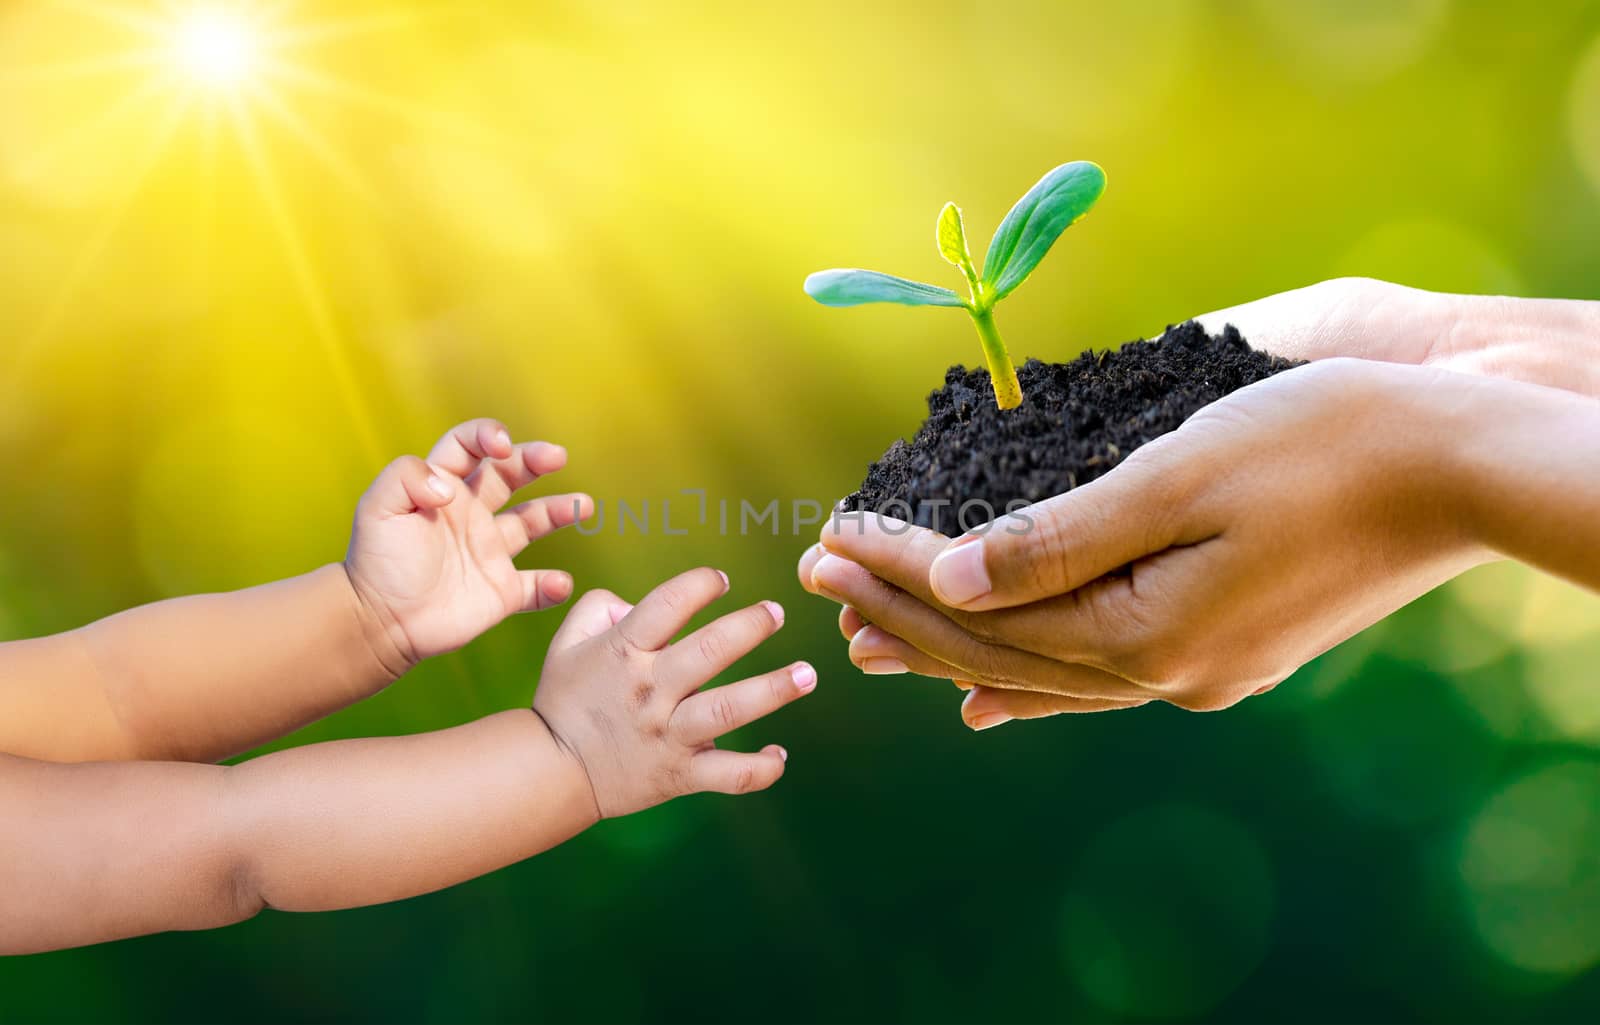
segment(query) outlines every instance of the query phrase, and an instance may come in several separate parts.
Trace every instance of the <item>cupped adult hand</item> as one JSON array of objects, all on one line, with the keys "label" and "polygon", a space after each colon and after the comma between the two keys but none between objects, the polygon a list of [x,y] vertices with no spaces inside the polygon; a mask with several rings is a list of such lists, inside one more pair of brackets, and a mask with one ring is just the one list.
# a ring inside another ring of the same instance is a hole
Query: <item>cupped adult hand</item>
[{"label": "cupped adult hand", "polygon": [[[1430,367],[1331,358],[1286,372],[1238,391],[1199,412],[1176,431],[1141,447],[1109,475],[955,540],[877,517],[832,519],[799,566],[803,584],[847,606],[840,620],[854,660],[868,671],[906,671],[976,683],[962,707],[967,724],[980,729],[1014,718],[1121,708],[1159,699],[1192,710],[1220,709],[1277,684],[1305,662],[1465,569],[1505,552],[1591,582],[1600,578],[1593,542],[1600,515],[1600,486],[1566,487],[1574,475],[1600,479],[1600,403],[1545,387],[1490,379]],[[1591,439],[1566,451],[1551,447],[1559,436]],[[1524,459],[1533,463],[1505,473],[1507,450]]]}]

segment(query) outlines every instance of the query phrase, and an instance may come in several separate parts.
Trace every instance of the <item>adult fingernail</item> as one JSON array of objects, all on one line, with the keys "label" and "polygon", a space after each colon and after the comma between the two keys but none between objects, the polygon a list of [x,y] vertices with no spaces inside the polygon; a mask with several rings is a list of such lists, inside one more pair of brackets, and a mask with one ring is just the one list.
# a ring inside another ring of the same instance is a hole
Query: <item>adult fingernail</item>
[{"label": "adult fingernail", "polygon": [[773,601],[767,600],[763,600],[760,604],[771,615],[777,626],[781,627],[784,623],[785,619],[785,612],[781,605]]},{"label": "adult fingernail", "polygon": [[863,673],[870,675],[890,675],[903,674],[909,671],[908,666],[899,659],[890,657],[864,658],[860,667]]},{"label": "adult fingernail", "polygon": [[851,565],[849,561],[831,554],[825,554],[812,569],[812,583],[819,590],[827,590],[836,593],[840,592]]},{"label": "adult fingernail", "polygon": [[448,484],[436,475],[430,475],[426,482],[429,489],[442,498],[451,498],[452,492]]},{"label": "adult fingernail", "polygon": [[973,731],[983,731],[1013,720],[1012,717],[1002,712],[996,711],[978,714],[966,722]]},{"label": "adult fingernail", "polygon": [[887,634],[879,628],[869,624],[857,632],[851,639],[851,645],[853,649],[858,649],[855,654],[865,657],[870,657],[871,649],[886,646],[888,638]]},{"label": "adult fingernail", "polygon": [[813,667],[806,663],[801,662],[791,669],[791,677],[797,689],[803,694],[809,693],[815,688],[817,681],[817,675]]},{"label": "adult fingernail", "polygon": [[930,584],[940,600],[948,604],[961,605],[989,594],[993,588],[985,564],[982,538],[973,534],[954,543],[934,559],[930,571]]}]

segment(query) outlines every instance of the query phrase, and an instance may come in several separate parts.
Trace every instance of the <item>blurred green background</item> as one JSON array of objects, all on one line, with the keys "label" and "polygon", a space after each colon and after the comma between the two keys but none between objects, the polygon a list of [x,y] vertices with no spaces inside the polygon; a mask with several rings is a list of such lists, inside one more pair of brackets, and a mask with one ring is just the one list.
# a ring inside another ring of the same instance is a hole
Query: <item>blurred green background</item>
[{"label": "blurred green background", "polygon": [[[188,5],[147,0],[8,0],[0,5],[0,637],[59,631],[141,601],[261,582],[341,557],[355,498],[383,463],[482,413],[571,448],[559,486],[655,505],[691,487],[728,500],[832,500],[894,437],[912,432],[946,365],[979,358],[962,317],[896,308],[827,312],[799,291],[809,270],[858,264],[956,285],[933,247],[933,215],[955,198],[979,241],[1038,174],[1065,159],[1096,159],[1111,179],[1106,197],[1005,310],[1015,354],[1061,359],[1260,295],[1351,272],[1458,291],[1600,297],[1600,3],[1284,2],[676,4],[262,0],[239,8],[260,30],[262,60],[232,88],[183,71],[169,40]],[[328,916],[272,914],[218,933],[162,936],[0,962],[0,1020],[565,1021],[1597,1019],[1600,1000],[1600,601],[1509,565],[1476,571],[1320,659],[1269,696],[1205,717],[1162,707],[967,732],[947,683],[862,677],[847,663],[831,606],[801,593],[791,567],[811,536],[619,535],[542,542],[528,557],[634,598],[670,572],[708,561],[732,573],[734,600],[784,600],[790,625],[746,670],[805,656],[822,672],[819,692],[738,739],[784,742],[794,756],[781,786],[750,799],[692,798],[598,827],[552,853],[441,894]],[[431,729],[527,702],[557,613],[518,619],[286,743]]]}]

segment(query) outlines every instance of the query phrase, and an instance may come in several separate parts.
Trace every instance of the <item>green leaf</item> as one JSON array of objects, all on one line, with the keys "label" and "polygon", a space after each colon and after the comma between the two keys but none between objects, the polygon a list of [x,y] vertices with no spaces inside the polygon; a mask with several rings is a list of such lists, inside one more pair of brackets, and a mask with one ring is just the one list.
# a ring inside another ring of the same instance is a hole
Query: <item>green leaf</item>
[{"label": "green leaf", "polygon": [[971,266],[971,260],[964,233],[961,211],[953,202],[949,202],[942,209],[937,222],[936,236],[939,250],[944,259],[964,271]]},{"label": "green leaf", "polygon": [[1105,190],[1104,170],[1092,162],[1078,161],[1061,165],[1050,171],[1017,202],[997,229],[985,258],[983,281],[989,288],[992,302],[1002,299],[1021,284],[1040,262],[1063,231],[1087,213]]},{"label": "green leaf", "polygon": [[807,277],[804,286],[806,293],[822,305],[844,307],[877,302],[888,302],[916,306],[941,306],[958,307],[967,305],[954,291],[878,272],[855,269],[833,269],[814,273]]}]

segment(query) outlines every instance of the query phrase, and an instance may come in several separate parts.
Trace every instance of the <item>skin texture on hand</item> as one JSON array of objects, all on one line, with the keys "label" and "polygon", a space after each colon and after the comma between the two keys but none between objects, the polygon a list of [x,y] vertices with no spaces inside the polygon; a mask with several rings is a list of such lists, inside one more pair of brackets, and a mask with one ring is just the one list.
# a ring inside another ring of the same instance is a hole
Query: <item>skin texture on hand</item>
[{"label": "skin texture on hand", "polygon": [[1310,364],[1243,389],[1208,407],[1095,482],[1023,510],[1030,529],[1014,534],[1002,520],[984,534],[955,540],[912,528],[844,520],[801,560],[802,583],[848,606],[841,622],[857,664],[976,682],[962,709],[968,723],[980,729],[1012,718],[1120,708],[1160,699],[1194,710],[1217,709],[1275,685],[1306,661],[1472,565],[1504,553],[1600,586],[1600,403],[1564,391],[1423,367],[1338,358]]},{"label": "skin texture on hand", "polygon": [[588,495],[570,494],[538,498],[502,510],[515,492],[566,465],[565,449],[542,441],[516,445],[500,422],[481,418],[456,427],[438,442],[425,460],[410,455],[390,463],[359,502],[345,566],[352,585],[378,628],[373,631],[377,656],[397,676],[422,659],[456,649],[514,613],[547,608],[565,601],[573,593],[571,576],[556,570],[519,570],[511,561],[532,541],[592,514],[594,504]]},{"label": "skin texture on hand", "polygon": [[553,640],[533,706],[557,738],[585,767],[600,817],[620,816],[692,792],[748,793],[770,787],[783,773],[788,752],[772,744],[753,754],[717,750],[716,738],[756,720],[815,689],[816,673],[806,662],[702,692],[701,687],[780,629],[785,613],[775,602],[763,602],[725,615],[673,644],[693,616],[727,592],[727,577],[713,569],[696,569],[665,582],[634,606],[605,591],[591,591],[578,601]]}]

